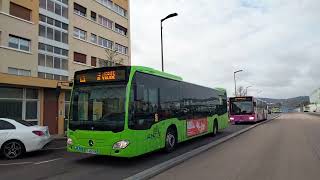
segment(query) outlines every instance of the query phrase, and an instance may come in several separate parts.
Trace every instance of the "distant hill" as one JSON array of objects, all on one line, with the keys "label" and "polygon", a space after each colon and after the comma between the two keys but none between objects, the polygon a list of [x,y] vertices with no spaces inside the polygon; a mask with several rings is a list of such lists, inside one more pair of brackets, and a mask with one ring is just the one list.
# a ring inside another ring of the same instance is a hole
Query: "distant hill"
[{"label": "distant hill", "polygon": [[297,108],[300,107],[301,104],[308,105],[306,104],[310,104],[310,100],[309,96],[301,96],[292,98],[284,99],[279,99],[263,98],[259,98],[269,103],[270,103],[274,104],[271,106],[279,107],[284,111],[292,111],[292,110]]}]

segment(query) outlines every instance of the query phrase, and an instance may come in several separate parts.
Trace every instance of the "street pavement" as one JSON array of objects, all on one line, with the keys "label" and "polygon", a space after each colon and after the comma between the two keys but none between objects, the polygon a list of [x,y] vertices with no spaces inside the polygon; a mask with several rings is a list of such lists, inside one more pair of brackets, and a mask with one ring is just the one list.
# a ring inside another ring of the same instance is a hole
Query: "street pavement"
[{"label": "street pavement", "polygon": [[243,129],[251,125],[252,124],[243,124],[241,125],[232,125],[219,134],[215,137],[205,136],[186,142],[180,144],[174,152],[168,154],[161,151],[155,152],[138,157],[129,159],[123,158],[117,158],[102,156],[98,156],[83,154],[68,153],[63,147],[65,146],[65,140],[61,139],[53,142],[46,150],[26,154],[23,158],[16,160],[6,160],[0,156],[0,179],[15,179],[22,178],[26,180],[31,179],[61,179],[65,180],[70,179],[117,179],[122,179],[136,174],[147,169],[185,153],[199,147]]},{"label": "street pavement", "polygon": [[279,118],[259,126],[237,137],[217,146],[202,154],[192,158],[179,165],[172,168],[153,178],[154,180],[189,179],[194,179],[243,180],[308,180],[320,179],[320,116],[313,115],[306,113],[292,113],[288,114],[284,114]]}]

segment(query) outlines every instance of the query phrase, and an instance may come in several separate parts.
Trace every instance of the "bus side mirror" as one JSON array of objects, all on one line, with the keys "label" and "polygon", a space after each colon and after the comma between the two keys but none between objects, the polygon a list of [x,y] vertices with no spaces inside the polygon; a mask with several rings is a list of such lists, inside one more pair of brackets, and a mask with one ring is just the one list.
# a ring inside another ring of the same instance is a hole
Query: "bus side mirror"
[{"label": "bus side mirror", "polygon": [[256,107],[256,102],[253,102],[253,106]]},{"label": "bus side mirror", "polygon": [[73,82],[69,82],[69,87],[73,87]]}]

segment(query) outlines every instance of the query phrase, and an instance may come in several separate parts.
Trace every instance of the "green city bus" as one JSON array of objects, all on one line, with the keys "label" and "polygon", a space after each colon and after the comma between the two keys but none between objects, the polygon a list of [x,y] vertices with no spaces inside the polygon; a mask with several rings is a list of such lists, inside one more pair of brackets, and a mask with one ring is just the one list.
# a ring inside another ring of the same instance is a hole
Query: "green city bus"
[{"label": "green city bus", "polygon": [[137,156],[160,149],[163,149],[168,152],[173,151],[177,144],[184,141],[207,134],[215,135],[219,131],[228,126],[227,102],[226,90],[220,88],[214,89],[209,88],[185,82],[179,77],[150,68],[138,66],[120,66],[116,67],[108,67],[84,70],[75,73],[71,101],[68,126],[68,131],[67,150],[70,152],[85,153],[122,157],[132,157]]}]

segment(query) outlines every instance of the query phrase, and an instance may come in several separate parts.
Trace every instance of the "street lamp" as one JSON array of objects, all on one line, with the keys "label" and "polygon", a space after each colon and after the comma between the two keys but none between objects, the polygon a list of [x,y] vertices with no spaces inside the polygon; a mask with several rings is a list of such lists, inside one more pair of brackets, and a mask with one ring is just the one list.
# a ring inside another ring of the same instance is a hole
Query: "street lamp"
[{"label": "street lamp", "polygon": [[239,71],[235,71],[234,74],[234,78],[235,92],[235,96],[237,96],[236,83],[236,76],[235,78],[237,72],[238,73],[244,71],[242,70],[237,70]]},{"label": "street lamp", "polygon": [[163,30],[162,22],[166,20],[167,19],[177,16],[179,15],[177,13],[173,13],[171,14],[170,14],[164,18],[162,19],[161,20],[161,24],[160,22],[161,26],[161,59],[162,67],[162,71],[164,71],[163,58],[163,34],[162,30]]},{"label": "street lamp", "polygon": [[245,89],[246,95],[247,97],[247,92],[248,88],[253,87],[251,86],[247,86]]}]

